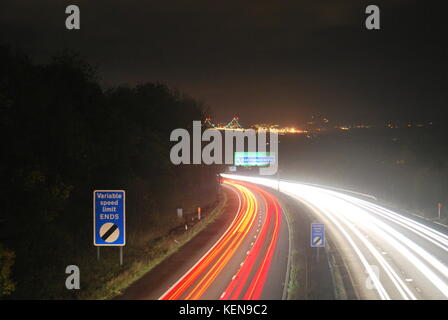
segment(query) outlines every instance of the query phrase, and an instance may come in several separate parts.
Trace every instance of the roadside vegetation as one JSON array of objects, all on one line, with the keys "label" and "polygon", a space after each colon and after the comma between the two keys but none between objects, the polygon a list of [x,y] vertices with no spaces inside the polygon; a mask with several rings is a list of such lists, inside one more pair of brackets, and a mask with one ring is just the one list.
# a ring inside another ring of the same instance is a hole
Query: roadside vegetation
[{"label": "roadside vegetation", "polygon": [[292,199],[280,193],[276,192],[277,196],[281,199],[281,203],[284,213],[287,217],[290,244],[289,268],[289,272],[287,282],[287,290],[285,299],[290,300],[302,300],[307,299],[309,292],[308,270],[307,269],[309,258],[307,252],[306,234],[303,228],[306,227],[303,223],[304,219],[308,216],[297,211],[298,207]]},{"label": "roadside vegetation", "polygon": [[289,300],[325,300],[342,299],[346,298],[346,290],[352,285],[343,282],[340,278],[340,274],[341,270],[336,270],[328,263],[330,259],[334,259],[334,250],[329,250],[329,242],[327,238],[327,244],[325,249],[321,248],[319,255],[317,252],[318,248],[312,248],[310,244],[310,226],[314,219],[309,209],[305,204],[286,195],[275,192],[281,201],[282,207],[287,218],[289,227],[290,239],[289,276],[287,280],[287,294],[285,298]]},{"label": "roadside vegetation", "polygon": [[[170,244],[168,233],[180,225],[176,215],[176,208],[183,208],[185,213],[193,212],[198,206],[211,208],[217,205],[218,183],[216,179],[217,168],[206,166],[175,166],[170,161],[170,132],[176,128],[191,129],[192,121],[203,119],[205,109],[201,103],[188,96],[159,83],[146,83],[134,86],[102,87],[98,72],[78,55],[68,52],[59,53],[47,64],[35,64],[26,56],[0,46],[0,132],[2,139],[0,174],[0,297],[4,299],[28,299],[103,298],[111,296],[177,247]],[[96,261],[96,249],[92,243],[92,192],[96,189],[126,189],[127,242],[124,268],[118,266],[118,248],[101,248],[101,261]],[[65,267],[70,264],[79,265],[81,272],[81,290],[66,290],[65,285]],[[196,227],[176,240],[183,243],[197,231]],[[147,259],[140,259],[142,254],[147,254]]]},{"label": "roadside vegetation", "polygon": [[[219,199],[208,207],[203,210],[204,215],[202,219],[198,220],[195,211],[180,220],[178,226],[172,229],[163,236],[156,238],[144,245],[136,246],[128,246],[124,248],[126,260],[123,267],[118,266],[118,248],[101,248],[101,250],[108,249],[107,254],[97,263],[84,266],[92,271],[88,273],[89,278],[83,280],[83,289],[78,297],[82,299],[109,299],[119,294],[127,287],[140,278],[180,248],[216,219],[223,212],[227,202],[226,194],[222,193]],[[102,275],[101,270],[110,265],[115,266],[107,276]]]}]

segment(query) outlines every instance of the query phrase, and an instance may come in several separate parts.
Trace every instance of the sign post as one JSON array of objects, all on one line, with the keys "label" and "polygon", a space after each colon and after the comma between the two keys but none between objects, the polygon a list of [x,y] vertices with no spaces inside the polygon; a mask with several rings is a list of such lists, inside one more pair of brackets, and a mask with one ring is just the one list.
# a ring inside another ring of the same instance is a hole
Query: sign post
[{"label": "sign post", "polygon": [[126,243],[125,230],[125,191],[121,190],[95,190],[93,193],[93,210],[94,214],[93,229],[93,238],[94,245],[98,247],[97,256],[99,260],[99,247],[104,246],[120,246],[120,265],[123,264],[123,247]]},{"label": "sign post", "polygon": [[311,226],[311,247],[316,247],[317,249],[316,259],[318,262],[319,258],[319,248],[321,247],[325,247],[325,228],[324,224],[320,223],[312,223]]},{"label": "sign post", "polygon": [[320,223],[312,223],[311,226],[311,247],[325,247],[325,228],[324,224]]},{"label": "sign post", "polygon": [[441,217],[441,213],[442,203],[438,203],[438,218],[440,221]]}]

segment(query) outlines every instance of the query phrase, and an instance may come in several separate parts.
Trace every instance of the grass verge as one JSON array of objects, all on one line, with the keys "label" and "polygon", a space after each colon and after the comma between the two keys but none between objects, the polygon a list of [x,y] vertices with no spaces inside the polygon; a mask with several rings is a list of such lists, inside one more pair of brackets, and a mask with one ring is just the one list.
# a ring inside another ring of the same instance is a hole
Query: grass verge
[{"label": "grass verge", "polygon": [[[160,237],[144,248],[128,248],[125,257],[125,263],[122,267],[118,266],[109,272],[107,276],[101,276],[101,266],[108,263],[109,259],[99,263],[89,273],[96,276],[93,282],[91,278],[87,283],[103,283],[103,285],[95,286],[84,286],[85,290],[76,297],[80,299],[100,300],[112,298],[120,294],[123,290],[136,281],[168,257],[177,251],[186,243],[203,230],[218,217],[222,214],[227,203],[227,197],[224,192],[222,197],[214,209],[202,219],[193,224],[186,230],[180,233],[174,234],[170,234]],[[118,250],[116,250],[116,260],[118,260]]]}]

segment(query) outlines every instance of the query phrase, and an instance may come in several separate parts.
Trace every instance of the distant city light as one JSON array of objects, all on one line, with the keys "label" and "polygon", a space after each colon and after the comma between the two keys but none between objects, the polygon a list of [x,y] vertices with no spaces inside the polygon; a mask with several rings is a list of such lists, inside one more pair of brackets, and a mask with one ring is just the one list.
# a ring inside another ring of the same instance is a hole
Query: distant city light
[{"label": "distant city light", "polygon": [[[303,128],[299,128],[294,126],[287,126],[283,127],[277,124],[267,123],[259,123],[253,124],[245,128],[240,124],[238,116],[234,116],[228,123],[220,123],[214,124],[211,117],[204,118],[203,126],[209,128],[219,130],[229,130],[244,131],[250,129],[257,131],[269,131],[278,133],[279,135],[294,134],[308,134],[328,131],[329,130],[337,130],[348,131],[354,129],[367,129],[375,127],[369,124],[337,125],[330,126],[327,124],[331,121],[327,118],[323,117],[317,118],[313,116],[312,121],[307,121]],[[392,129],[403,128],[424,127],[427,125],[432,125],[431,121],[426,124],[421,123],[413,124],[410,122],[404,125],[399,125],[394,123],[388,122],[385,127]]]}]

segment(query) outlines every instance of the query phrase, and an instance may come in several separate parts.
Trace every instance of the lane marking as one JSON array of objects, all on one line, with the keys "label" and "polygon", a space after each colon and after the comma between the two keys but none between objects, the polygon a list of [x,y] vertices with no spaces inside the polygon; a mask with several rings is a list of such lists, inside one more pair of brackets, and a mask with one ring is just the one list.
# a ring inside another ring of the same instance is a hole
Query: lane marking
[{"label": "lane marking", "polygon": [[231,190],[237,195],[239,202],[237,213],[236,213],[234,218],[227,229],[225,231],[218,240],[190,269],[171,286],[170,286],[168,290],[163,293],[158,299],[159,300],[160,300],[166,295],[185,278],[196,266],[200,264],[200,263],[218,244],[226,235],[232,228],[234,223],[236,220],[241,209],[242,201],[240,195],[234,187],[231,187],[225,184],[221,185]]}]

